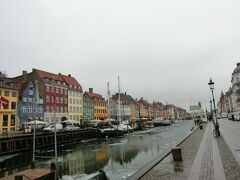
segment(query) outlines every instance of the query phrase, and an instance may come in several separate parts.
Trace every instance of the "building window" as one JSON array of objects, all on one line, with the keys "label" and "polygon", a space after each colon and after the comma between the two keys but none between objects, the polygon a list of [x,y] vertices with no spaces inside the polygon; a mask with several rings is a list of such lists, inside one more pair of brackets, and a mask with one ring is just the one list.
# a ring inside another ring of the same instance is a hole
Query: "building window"
[{"label": "building window", "polygon": [[37,107],[33,107],[33,113],[37,113]]},{"label": "building window", "polygon": [[64,98],[64,103],[67,104],[67,98]]},{"label": "building window", "polygon": [[46,102],[49,102],[50,101],[49,96],[46,96]]},{"label": "building window", "polygon": [[4,96],[9,96],[10,92],[9,94],[9,91],[4,91]]},{"label": "building window", "polygon": [[22,108],[22,113],[26,113],[26,106],[22,106],[22,107],[21,110]]},{"label": "building window", "polygon": [[59,103],[59,97],[56,97],[56,103]]},{"label": "building window", "polygon": [[15,91],[12,92],[12,97],[17,97],[17,92]]},{"label": "building window", "polygon": [[32,96],[33,96],[33,90],[29,90],[29,95]]},{"label": "building window", "polygon": [[51,90],[52,93],[54,93],[54,87],[52,87]]},{"label": "building window", "polygon": [[46,92],[50,92],[50,87],[48,86],[46,86]]},{"label": "building window", "polygon": [[56,93],[59,93],[59,88],[56,87]]},{"label": "building window", "polygon": [[38,113],[42,113],[42,107],[39,107],[38,109]]},{"label": "building window", "polygon": [[0,90],[0,96],[2,96],[2,90]]},{"label": "building window", "polygon": [[70,104],[72,104],[72,98],[70,98]]},{"label": "building window", "polygon": [[8,126],[8,115],[3,115],[3,122],[2,126]]},{"label": "building window", "polygon": [[32,97],[29,97],[28,100],[28,102],[32,102]]},{"label": "building window", "polygon": [[27,97],[23,97],[22,101],[25,102],[27,102]]},{"label": "building window", "polygon": [[63,113],[63,107],[60,107],[60,113]]},{"label": "building window", "polygon": [[11,126],[15,126],[15,115],[11,115],[11,123],[10,121],[11,125]]},{"label": "building window", "polygon": [[60,103],[63,103],[63,98],[61,96],[60,101]]},{"label": "building window", "polygon": [[32,113],[32,107],[30,106],[27,107],[27,112],[30,113]]},{"label": "building window", "polygon": [[51,112],[54,112],[54,107],[51,107]]},{"label": "building window", "polygon": [[16,109],[16,102],[11,102],[11,109],[14,110]]},{"label": "building window", "polygon": [[54,103],[54,97],[51,97],[51,102]]},{"label": "building window", "polygon": [[1,79],[0,84],[1,88],[3,85],[3,81]]},{"label": "building window", "polygon": [[57,105],[56,109],[56,113],[59,113],[59,107]]},{"label": "building window", "polygon": [[65,109],[65,113],[67,113],[67,107],[63,108]]},{"label": "building window", "polygon": [[60,94],[63,94],[63,89],[61,87],[60,92]]}]

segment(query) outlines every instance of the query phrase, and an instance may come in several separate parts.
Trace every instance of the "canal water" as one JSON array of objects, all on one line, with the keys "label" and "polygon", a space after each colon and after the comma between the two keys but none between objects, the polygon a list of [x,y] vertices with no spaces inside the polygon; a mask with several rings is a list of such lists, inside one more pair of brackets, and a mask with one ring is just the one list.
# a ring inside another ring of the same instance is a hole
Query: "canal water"
[{"label": "canal water", "polygon": [[[144,166],[165,151],[170,148],[187,135],[190,134],[193,123],[192,121],[183,121],[178,123],[167,126],[156,127],[145,131],[139,131],[133,134],[119,138],[104,139],[100,140],[75,142],[75,143],[58,146],[58,160],[62,165],[62,169],[63,179],[69,180],[72,179],[88,179],[89,176],[95,174],[100,169],[104,170],[110,180],[118,180],[126,178],[128,175],[132,174]],[[16,155],[5,160],[0,156],[0,178],[10,174],[13,174],[27,168],[30,164],[32,157],[32,153],[25,153]],[[53,149],[38,150],[37,152],[38,157],[37,167],[49,167],[51,162],[53,162],[54,153]]]}]

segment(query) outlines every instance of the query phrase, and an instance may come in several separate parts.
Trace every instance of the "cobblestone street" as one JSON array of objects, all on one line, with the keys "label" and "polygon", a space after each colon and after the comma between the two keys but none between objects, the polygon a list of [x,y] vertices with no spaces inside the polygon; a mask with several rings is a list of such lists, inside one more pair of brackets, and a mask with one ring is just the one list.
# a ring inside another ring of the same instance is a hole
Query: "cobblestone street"
[{"label": "cobblestone street", "polygon": [[160,179],[164,180],[179,179],[177,180],[183,179],[187,179],[190,170],[198,150],[204,133],[206,128],[205,129],[206,125],[204,123],[204,127],[203,130],[197,129],[192,135],[179,145],[182,149],[182,153],[183,161],[181,162],[174,162],[171,154],[165,158],[165,159],[152,169],[145,175],[140,179],[145,180],[156,180]]},{"label": "cobblestone street", "polygon": [[204,130],[197,129],[192,135],[179,145],[182,149],[183,161],[181,162],[174,162],[171,154],[169,155],[140,179],[147,180],[151,180],[160,179],[167,180],[172,179],[183,180],[187,179],[212,180],[214,179],[217,180],[221,179],[234,180],[240,179],[240,166],[238,162],[238,155],[237,153],[240,148],[240,140],[236,137],[240,137],[240,134],[238,124],[240,127],[240,122],[234,122],[224,119],[226,120],[220,120],[220,129],[222,134],[223,135],[215,139],[212,135],[213,126],[211,122],[204,126]]}]

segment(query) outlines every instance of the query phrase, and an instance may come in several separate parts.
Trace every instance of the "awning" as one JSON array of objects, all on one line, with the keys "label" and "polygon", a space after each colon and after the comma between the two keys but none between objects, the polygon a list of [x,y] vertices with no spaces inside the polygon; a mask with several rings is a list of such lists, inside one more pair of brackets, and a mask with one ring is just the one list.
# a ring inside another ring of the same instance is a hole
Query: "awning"
[{"label": "awning", "polygon": [[73,124],[80,124],[80,122],[75,120],[65,120],[63,121],[62,122],[62,123]]},{"label": "awning", "polygon": [[36,125],[43,125],[47,124],[47,123],[43,121],[36,120],[34,121],[27,122],[24,124],[30,125],[34,125],[36,122]]}]

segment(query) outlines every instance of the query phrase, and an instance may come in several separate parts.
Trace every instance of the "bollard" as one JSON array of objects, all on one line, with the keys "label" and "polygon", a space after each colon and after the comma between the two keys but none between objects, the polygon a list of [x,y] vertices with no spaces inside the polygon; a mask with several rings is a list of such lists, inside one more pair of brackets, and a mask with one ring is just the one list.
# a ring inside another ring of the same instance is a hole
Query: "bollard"
[{"label": "bollard", "polygon": [[60,161],[59,166],[59,176],[61,180],[62,178],[62,163]]},{"label": "bollard", "polygon": [[14,179],[15,180],[23,180],[23,175],[16,175]]},{"label": "bollard", "polygon": [[173,160],[176,161],[182,161],[181,147],[174,147],[176,148],[172,148],[172,152]]},{"label": "bollard", "polygon": [[201,123],[199,126],[200,129],[203,129],[203,127]]},{"label": "bollard", "polygon": [[56,167],[54,162],[51,162],[51,170],[54,170],[52,171],[56,170]]},{"label": "bollard", "polygon": [[34,169],[35,167],[35,162],[33,160],[31,163],[31,169]]}]

